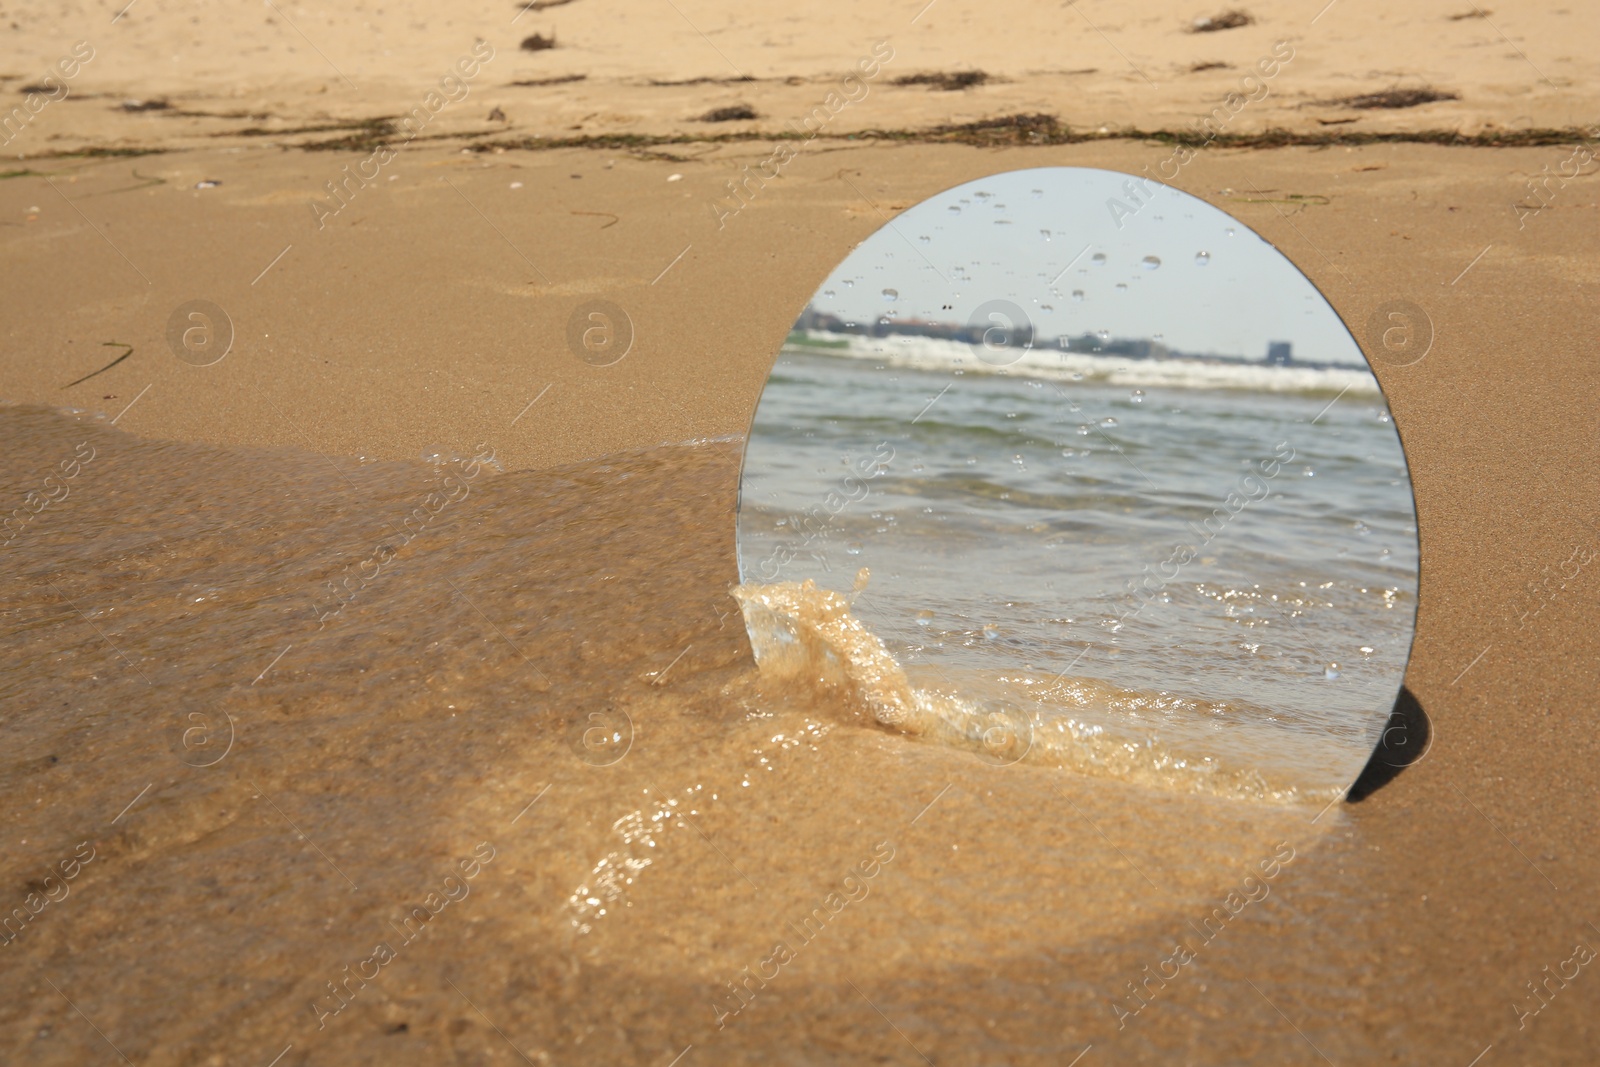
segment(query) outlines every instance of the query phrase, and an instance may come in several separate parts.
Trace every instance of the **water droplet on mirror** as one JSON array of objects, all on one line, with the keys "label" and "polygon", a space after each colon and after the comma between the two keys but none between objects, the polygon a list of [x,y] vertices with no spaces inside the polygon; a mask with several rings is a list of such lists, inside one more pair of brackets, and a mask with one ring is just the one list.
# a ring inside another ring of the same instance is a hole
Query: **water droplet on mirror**
[{"label": "water droplet on mirror", "polygon": [[1139,389],[1132,390],[1130,397],[1130,402],[1137,404],[1142,403],[1145,395],[1143,390]]},{"label": "water droplet on mirror", "polygon": [[948,206],[948,210],[953,214],[961,214],[961,209],[959,205],[953,204]]},{"label": "water droplet on mirror", "polygon": [[1080,424],[1077,428],[1077,433],[1081,436],[1087,436],[1092,432],[1092,428],[1086,424]]},{"label": "water droplet on mirror", "polygon": [[1085,298],[1084,290],[1072,290],[1072,299],[1076,302],[1083,302]]},{"label": "water droplet on mirror", "polygon": [[934,618],[934,612],[924,609],[916,613],[916,620],[918,625],[924,627],[930,626]]},{"label": "water droplet on mirror", "polygon": [[1128,288],[1127,284],[1118,282],[1115,287],[1118,292],[1126,292]]},{"label": "water droplet on mirror", "polygon": [[1204,267],[1208,265],[1210,261],[1210,253],[1205,251],[1196,252],[1195,259],[1196,266]]},{"label": "water droplet on mirror", "polygon": [[1368,535],[1371,531],[1370,527],[1362,521],[1356,520],[1353,525],[1354,532],[1360,535]]},{"label": "water droplet on mirror", "polygon": [[1160,258],[1154,255],[1147,255],[1141,260],[1141,265],[1145,270],[1150,271],[1158,269],[1161,264]]},{"label": "water droplet on mirror", "polygon": [[846,553],[850,555],[860,555],[863,550],[863,546],[858,542],[850,542],[845,547]]},{"label": "water droplet on mirror", "polygon": [[1113,417],[1107,417],[1100,420],[1100,426],[1107,428],[1113,428],[1118,425],[1118,421]]},{"label": "water droplet on mirror", "polygon": [[1235,230],[1231,227],[1225,229],[1225,235],[1229,237],[1235,236]]},{"label": "water droplet on mirror", "polygon": [[825,289],[822,295],[827,298],[833,298],[836,294],[834,290],[830,289]]},{"label": "water droplet on mirror", "polygon": [[985,639],[990,640],[994,640],[998,638],[999,634],[999,628],[997,624],[991,623],[985,623],[982,628],[982,632]]},{"label": "water droplet on mirror", "polygon": [[1043,239],[1048,243],[1051,239],[1052,235],[1050,230],[1046,229],[1041,229],[1039,232]]},{"label": "water droplet on mirror", "polygon": [[1335,663],[1329,663],[1324,670],[1324,676],[1326,680],[1335,680],[1339,678],[1340,674],[1339,664]]},{"label": "water droplet on mirror", "polygon": [[1091,263],[1097,267],[1102,267],[1106,265],[1107,261],[1107,257],[1105,253],[1095,253],[1091,258]]},{"label": "water droplet on mirror", "polygon": [[854,281],[850,279],[845,279],[842,284],[847,288],[852,288],[854,285]]},{"label": "water droplet on mirror", "polygon": [[899,296],[898,291],[892,288],[884,288],[881,294],[886,301],[891,303],[897,300]]}]

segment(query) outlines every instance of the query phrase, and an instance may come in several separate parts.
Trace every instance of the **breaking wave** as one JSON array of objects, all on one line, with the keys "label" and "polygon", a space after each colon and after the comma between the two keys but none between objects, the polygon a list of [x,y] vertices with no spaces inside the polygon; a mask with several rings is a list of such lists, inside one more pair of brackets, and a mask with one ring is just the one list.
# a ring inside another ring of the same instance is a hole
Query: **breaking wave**
[{"label": "breaking wave", "polygon": [[[1088,678],[1006,679],[1017,700],[975,699],[956,686],[917,684],[880,638],[851,613],[851,597],[806,581],[738,585],[730,591],[739,603],[761,675],[793,695],[834,706],[857,718],[922,740],[962,748],[995,765],[1026,762],[1168,790],[1275,803],[1326,802],[1342,792],[1336,784],[1294,782],[1253,767],[1236,766],[1149,730],[1115,724],[1116,713],[1136,710],[1193,721],[1255,709],[1166,693],[1126,689]],[[857,578],[856,594],[866,586],[865,568]]]},{"label": "breaking wave", "polygon": [[877,338],[805,332],[789,342],[785,349],[797,353],[869,361],[924,371],[1021,376],[1050,380],[1089,381],[1118,386],[1196,389],[1224,389],[1278,393],[1342,393],[1377,396],[1381,393],[1376,377],[1364,366],[1277,366],[1268,364],[1173,358],[1140,359],[1066,351],[1041,345],[1031,348],[1008,366],[995,366],[976,358],[971,345],[949,340],[900,335]]}]

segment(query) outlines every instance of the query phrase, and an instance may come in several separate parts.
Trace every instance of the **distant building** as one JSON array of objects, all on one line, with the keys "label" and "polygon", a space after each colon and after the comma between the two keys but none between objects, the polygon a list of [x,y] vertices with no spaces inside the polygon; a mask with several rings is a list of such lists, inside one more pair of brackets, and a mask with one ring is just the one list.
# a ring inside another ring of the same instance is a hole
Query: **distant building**
[{"label": "distant building", "polygon": [[1136,360],[1169,358],[1175,354],[1160,342],[1148,339],[1101,338],[1094,334],[1087,333],[1076,337],[1061,336],[1057,341],[1061,351],[1118,356]]},{"label": "distant building", "polygon": [[1289,342],[1275,342],[1268,343],[1266,362],[1272,365],[1281,366],[1288,365],[1292,360],[1291,350],[1293,345]]}]

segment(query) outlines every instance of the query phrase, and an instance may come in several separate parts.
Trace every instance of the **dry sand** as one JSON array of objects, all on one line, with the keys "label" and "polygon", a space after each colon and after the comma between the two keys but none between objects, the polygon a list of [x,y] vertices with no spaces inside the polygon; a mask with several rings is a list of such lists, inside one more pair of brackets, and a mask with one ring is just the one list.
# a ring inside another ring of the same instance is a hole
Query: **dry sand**
[{"label": "dry sand", "polygon": [[[766,135],[810,112],[881,41],[889,52],[866,97],[830,123],[829,133],[920,128],[1018,113],[1050,113],[1077,131],[1182,129],[1208,112],[1283,40],[1293,53],[1271,90],[1229,125],[1236,132],[1284,129],[1309,133],[1426,130],[1469,133],[1587,126],[1600,114],[1600,69],[1593,16],[1580,5],[1494,11],[1456,0],[1389,6],[1367,0],[1266,0],[1248,6],[1255,23],[1218,32],[1192,33],[1195,21],[1226,9],[1139,0],[1036,6],[905,0],[816,7],[690,2],[615,8],[583,0],[525,10],[506,0],[477,0],[438,11],[411,2],[355,3],[336,10],[281,4],[191,3],[180,13],[153,5],[111,0],[39,12],[11,9],[1,74],[11,89],[37,80],[80,39],[95,52],[71,84],[72,95],[30,142],[6,147],[31,154],[82,148],[328,141],[368,123],[405,114],[480,39],[494,50],[464,99],[443,112],[428,133],[493,140],[592,136]],[[1413,109],[1351,109],[1337,101],[1392,89],[1426,89],[1457,96]],[[907,75],[978,73],[990,80],[960,92],[890,84]],[[707,113],[742,104],[756,119],[706,123]],[[535,35],[555,41],[555,48],[527,51],[519,43]],[[124,111],[124,102],[166,102],[165,110]]]},{"label": "dry sand", "polygon": [[[1054,982],[1095,957],[1092,946],[1005,953],[1014,1010],[929,1053],[934,1062],[1074,1062],[1207,1062],[1592,1063],[1600,981],[1586,969],[1520,1030],[1515,1006],[1582,941],[1600,945],[1595,808],[1600,645],[1587,621],[1599,578],[1585,570],[1553,598],[1526,590],[1575,550],[1600,550],[1600,373],[1594,368],[1600,240],[1595,168],[1533,201],[1526,182],[1569,159],[1596,117],[1596,16],[1581,7],[1455,19],[1473,4],[1255,3],[1258,25],[1209,35],[1183,32],[1204,10],[1141,4],[854,6],[831,13],[672,3],[617,14],[586,0],[517,15],[513,5],[478,5],[435,16],[395,2],[324,15],[296,6],[165,8],[146,0],[113,22],[115,3],[44,15],[8,8],[7,97],[82,39],[97,50],[64,99],[35,114],[0,187],[0,255],[7,283],[0,374],[6,401],[121,413],[117,428],[150,439],[401,458],[492,443],[509,469],[549,468],[620,450],[743,433],[781,337],[812,291],[853,244],[928,194],[990,172],[1032,166],[1156,167],[1173,149],[1145,137],[995,147],[934,143],[927,128],[1021,113],[1053,114],[1070,131],[1179,130],[1208,113],[1274,40],[1292,40],[1296,57],[1228,130],[1398,134],[1401,143],[1205,149],[1173,181],[1271,239],[1320,287],[1374,360],[1412,464],[1422,550],[1420,616],[1407,685],[1433,727],[1428,755],[1361,802],[1337,808],[1258,922],[1244,921],[1133,1038],[1061,1027],[1051,1005],[1091,995]],[[214,946],[198,988],[231,992],[146,1028],[95,970],[110,945],[121,978],[177,972],[193,902],[172,878],[206,878],[181,849],[227,828],[206,813],[252,803],[248,782],[205,786],[111,750],[84,757],[57,804],[31,748],[5,768],[5,891],[13,898],[80,833],[105,842],[106,859],[40,937],[5,948],[3,1042],[17,1062],[115,1062],[114,1042],[142,1063],[268,1063],[280,1050]],[[675,992],[672,973],[584,971],[581,961],[510,958],[524,915],[595,847],[606,819],[559,806],[550,838],[505,846],[520,889],[477,899],[488,932],[444,954],[473,1004],[423,966],[331,1045],[299,1040],[284,1062],[513,1062],[512,1049],[550,1048],[551,1062],[669,1062],[705,1023],[677,1024],[716,966]],[[809,1033],[815,1060],[916,1062],[894,1027],[919,1040],[984,1000],[985,954],[953,943],[927,975],[907,956],[810,974],[792,1007],[810,1026],[744,1031],[714,1057],[743,1063]],[[983,69],[998,83],[952,92],[878,84],[829,127],[913,136],[817,140],[721,229],[711,206],[744,166],[766,159],[785,118],[806,113],[880,37],[897,48],[883,74]],[[437,142],[412,142],[320,230],[310,200],[373,151],[283,151],[409,110],[479,36],[497,49],[469,99],[440,111]],[[708,707],[723,685],[752,685],[739,643],[686,616],[650,624],[636,638],[654,653],[702,632],[717,654],[676,668]],[[1123,968],[1160,959],[1178,914],[1157,901],[1106,914],[1105,998]],[[174,360],[165,341],[171,312],[194,298],[220,305],[236,331],[228,357],[203,369]],[[568,317],[590,299],[611,300],[632,322],[633,348],[615,366],[591,367],[567,348]],[[330,929],[372,919],[323,897],[312,916],[281,901],[260,920],[300,931],[247,951],[303,953]],[[428,847],[453,863],[474,820],[504,819],[498,802],[455,811],[439,806],[384,817],[425,823]],[[761,134],[748,141],[504,149],[525,137],[705,134],[728,130]],[[1368,317],[1393,300],[1421,309],[1427,354],[1386,352]],[[1425,84],[1461,98],[1399,110],[1353,111],[1320,100]],[[1523,148],[1407,143],[1405,136],[1563,129]],[[703,513],[674,537],[732,526],[731,467],[710,478]],[[984,781],[969,775],[952,794],[967,835],[936,840],[981,845]],[[147,781],[173,797],[143,829],[108,824]],[[712,827],[782,871],[773,835],[733,821]],[[555,780],[533,762],[503,773],[505,805]],[[853,974],[889,1018],[825,1000]],[[289,775],[266,781],[278,800],[309,811],[317,788]],[[660,939],[699,962],[706,925],[673,942],[671,916],[655,912]],[[913,930],[959,943],[962,915],[934,910]],[[407,867],[407,886],[427,875],[402,839],[373,854]],[[694,116],[741,102],[763,117],[712,126]],[[262,721],[261,747],[295,745],[294,721]],[[50,600],[33,583],[6,594],[19,618]],[[44,453],[26,451],[6,482],[19,499]],[[8,692],[42,693],[44,659],[25,665]],[[382,793],[353,751],[331,769]],[[436,755],[491,757],[491,739],[477,735]],[[708,574],[729,566],[725,542],[697,555]],[[760,908],[740,901],[734,921],[753,940]],[[523,53],[521,36],[554,31],[556,49]],[[1047,823],[1028,830],[1039,854],[1061,847]],[[800,846],[800,857],[854,850],[854,840]],[[403,774],[462,773],[417,755]],[[512,89],[510,81],[579,74],[586,80]],[[927,796],[962,772],[928,765]],[[156,150],[135,158],[63,154],[89,149]],[[161,97],[168,110],[126,111],[118,101]],[[746,74],[757,82],[649,85]],[[694,768],[694,753],[673,751],[660,767]],[[124,350],[127,360],[71,388]]]}]

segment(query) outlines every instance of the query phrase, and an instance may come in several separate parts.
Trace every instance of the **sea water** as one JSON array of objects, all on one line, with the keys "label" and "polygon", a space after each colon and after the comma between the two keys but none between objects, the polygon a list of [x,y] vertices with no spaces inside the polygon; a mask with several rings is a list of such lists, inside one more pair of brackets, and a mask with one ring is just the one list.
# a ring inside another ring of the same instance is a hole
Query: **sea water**
[{"label": "sea water", "polygon": [[1381,731],[1398,692],[1412,633],[1418,572],[1414,509],[1401,445],[1376,381],[1364,367],[1307,368],[1188,360],[1132,360],[1039,350],[1008,366],[991,366],[962,344],[935,339],[793,335],[763,395],[747,450],[741,492],[739,551],[747,604],[768,604],[750,623],[757,652],[817,631],[805,615],[832,610],[815,598],[831,589],[901,668],[929,714],[971,737],[989,737],[1079,770],[1165,781],[1174,787],[1280,799],[1334,796],[1354,778]]}]

